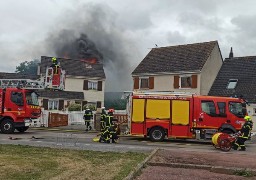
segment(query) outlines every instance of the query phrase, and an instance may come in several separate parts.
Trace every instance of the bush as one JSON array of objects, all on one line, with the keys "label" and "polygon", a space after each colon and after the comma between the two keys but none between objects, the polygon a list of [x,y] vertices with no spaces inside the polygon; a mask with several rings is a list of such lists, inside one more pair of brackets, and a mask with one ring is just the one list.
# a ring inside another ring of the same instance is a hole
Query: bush
[{"label": "bush", "polygon": [[69,108],[68,106],[68,111],[81,111],[81,105],[79,104],[70,104]]},{"label": "bush", "polygon": [[96,110],[96,106],[91,104],[89,105],[88,106],[87,104],[83,106],[83,110],[86,110],[87,106],[90,110],[95,111]]}]

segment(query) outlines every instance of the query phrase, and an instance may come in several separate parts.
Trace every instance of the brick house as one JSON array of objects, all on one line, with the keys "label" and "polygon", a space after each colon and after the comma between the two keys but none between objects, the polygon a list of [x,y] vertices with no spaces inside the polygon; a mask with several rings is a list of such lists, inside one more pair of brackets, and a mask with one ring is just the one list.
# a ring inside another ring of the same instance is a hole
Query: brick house
[{"label": "brick house", "polygon": [[156,48],[152,49],[135,69],[132,73],[134,84],[133,90],[161,91],[174,91],[196,93],[196,94],[207,95],[216,77],[218,72],[222,65],[223,61],[219,46],[217,41],[209,41],[211,42],[206,42],[191,44],[172,46]]}]

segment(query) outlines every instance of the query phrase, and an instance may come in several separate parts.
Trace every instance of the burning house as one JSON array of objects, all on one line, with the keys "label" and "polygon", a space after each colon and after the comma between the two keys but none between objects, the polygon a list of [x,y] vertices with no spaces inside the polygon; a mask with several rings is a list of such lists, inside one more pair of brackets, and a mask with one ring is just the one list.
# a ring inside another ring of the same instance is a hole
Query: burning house
[{"label": "burning house", "polygon": [[[59,105],[64,109],[70,105],[68,104],[74,103],[81,104],[81,109],[85,104],[92,106],[96,108],[100,108],[104,103],[104,99],[105,79],[106,79],[102,63],[95,58],[79,59],[75,59],[57,58],[60,65],[66,72],[65,87],[64,91],[54,91],[54,93],[50,91],[44,91],[41,95],[41,104],[46,110],[51,109],[59,109]],[[52,57],[42,56],[41,58],[41,62],[38,69],[38,74],[45,74],[46,70],[46,67],[51,65],[51,61]]]}]

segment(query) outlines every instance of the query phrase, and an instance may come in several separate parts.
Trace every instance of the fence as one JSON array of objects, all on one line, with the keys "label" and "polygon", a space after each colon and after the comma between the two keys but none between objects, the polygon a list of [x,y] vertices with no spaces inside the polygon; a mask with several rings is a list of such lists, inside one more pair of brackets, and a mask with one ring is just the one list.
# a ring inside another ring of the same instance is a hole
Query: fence
[{"label": "fence", "polygon": [[49,112],[48,125],[48,127],[52,127],[67,126],[68,124],[68,115],[66,114],[53,113]]},{"label": "fence", "polygon": [[[58,111],[51,111],[45,110],[43,111],[42,112],[41,117],[34,121],[32,126],[37,127],[55,127],[60,126],[77,125],[84,124],[83,115],[84,115],[84,111],[74,111],[70,112]],[[114,115],[114,118],[118,120],[118,123],[123,125],[127,124],[128,120],[128,116],[125,113],[125,111],[116,111]],[[93,127],[98,130],[99,128],[99,126],[100,114],[96,113],[96,111],[94,111],[93,114],[94,114],[93,118],[92,123],[91,123]]]}]

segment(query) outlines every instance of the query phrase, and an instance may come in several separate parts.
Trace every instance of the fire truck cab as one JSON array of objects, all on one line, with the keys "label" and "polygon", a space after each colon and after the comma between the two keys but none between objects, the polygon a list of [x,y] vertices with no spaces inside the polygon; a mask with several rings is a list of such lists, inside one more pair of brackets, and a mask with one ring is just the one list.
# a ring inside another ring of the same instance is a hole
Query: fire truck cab
[{"label": "fire truck cab", "polygon": [[133,92],[129,97],[128,108],[129,112],[128,117],[130,133],[132,135],[148,137],[149,136],[152,141],[163,141],[164,137],[171,138],[196,139],[209,139],[215,132],[219,131],[229,133],[234,133],[239,130],[240,130],[244,122],[244,117],[246,114],[246,105],[243,100],[236,98],[223,97],[205,96],[201,96],[192,94],[178,93],[147,93]]},{"label": "fire truck cab", "polygon": [[65,71],[59,66],[55,68],[53,67],[46,67],[46,75],[41,77],[40,80],[22,79],[1,79],[0,82],[0,129],[2,133],[14,133],[15,129],[21,132],[25,132],[29,127],[32,123],[32,119],[36,119],[40,117],[41,113],[41,109],[38,103],[38,95],[35,91],[42,89],[60,90],[64,90],[65,86]]},{"label": "fire truck cab", "polygon": [[0,89],[0,128],[2,133],[13,133],[16,128],[19,132],[24,132],[28,129],[32,122],[32,119],[40,117],[41,113],[41,110],[38,103],[38,97],[37,93],[32,90],[29,90],[17,88],[8,88],[4,89]]}]

